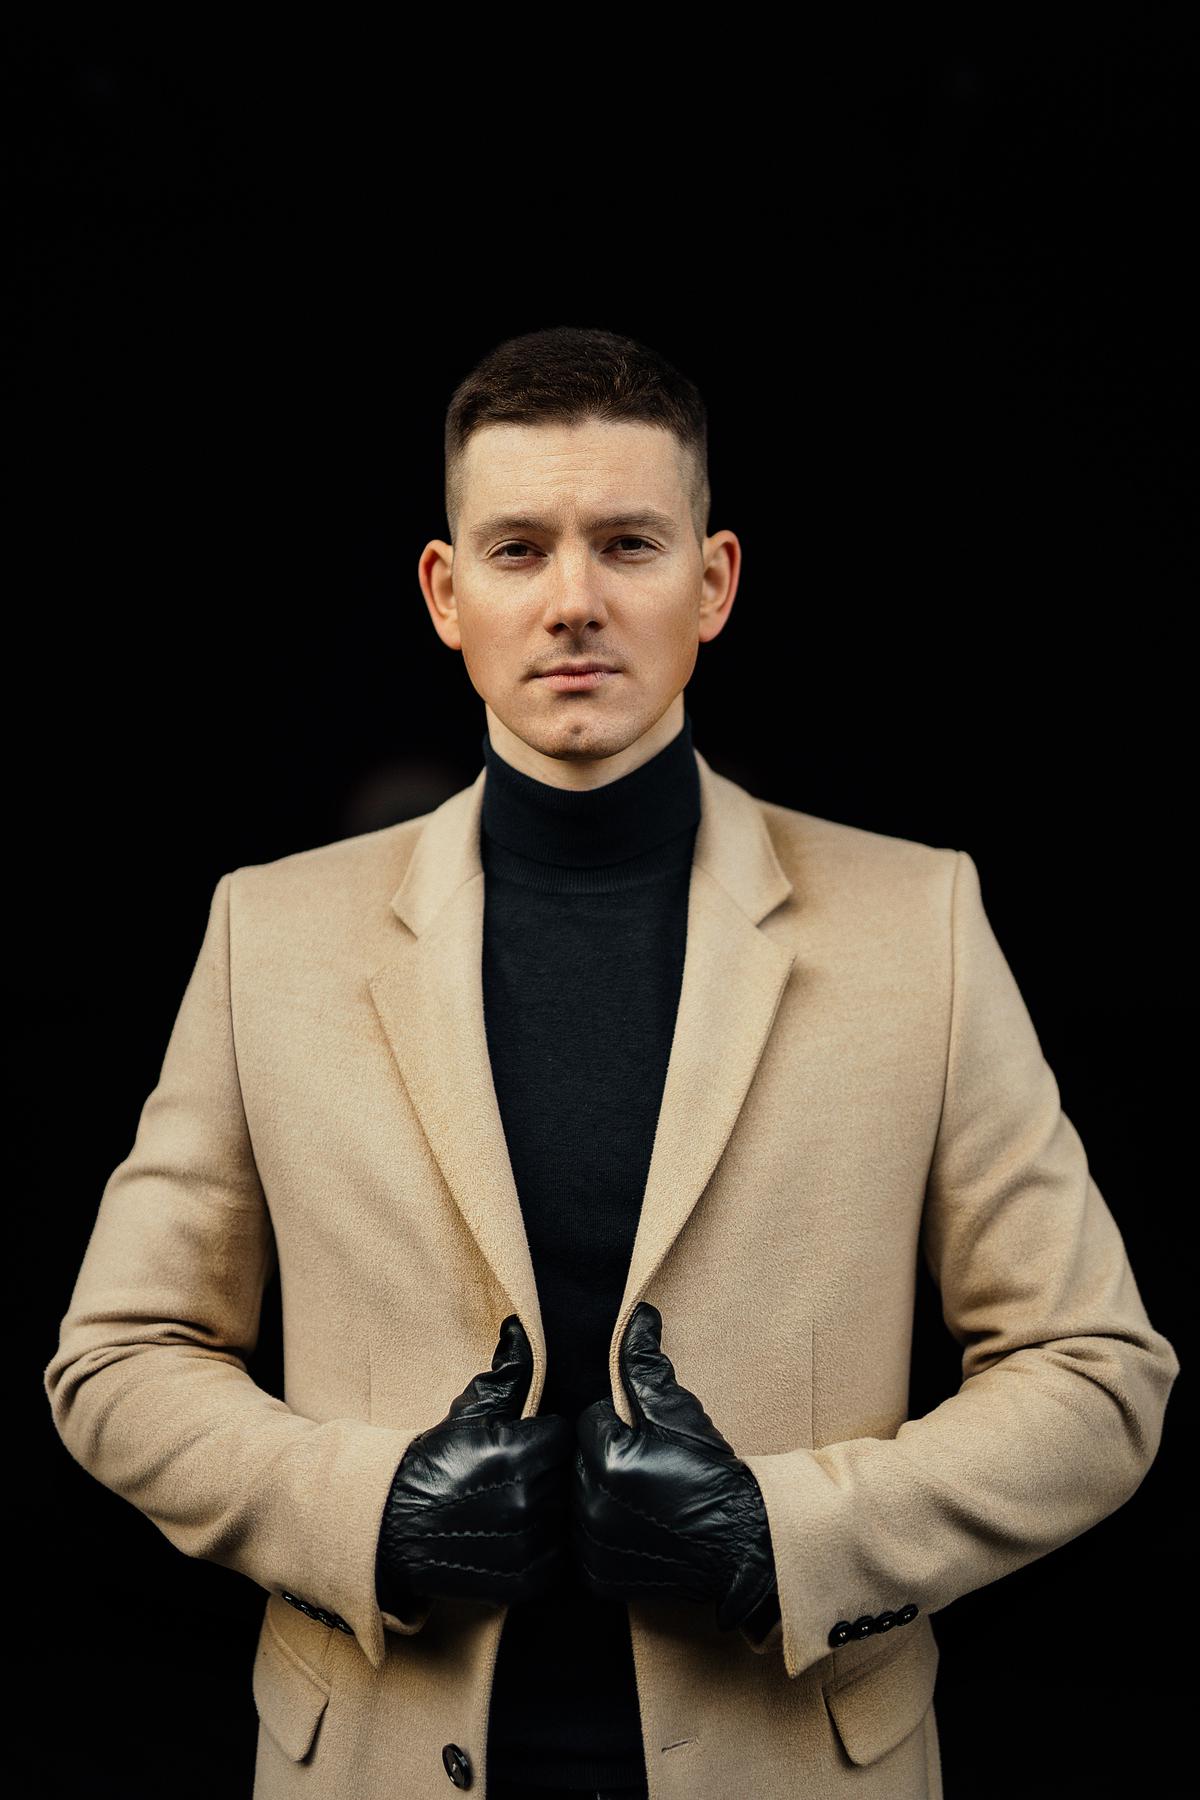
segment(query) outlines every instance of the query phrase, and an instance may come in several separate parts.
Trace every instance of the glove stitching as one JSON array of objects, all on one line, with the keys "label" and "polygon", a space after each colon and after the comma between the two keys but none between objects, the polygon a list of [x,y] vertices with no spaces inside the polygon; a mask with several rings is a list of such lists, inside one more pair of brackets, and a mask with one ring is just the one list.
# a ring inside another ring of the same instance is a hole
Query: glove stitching
[{"label": "glove stitching", "polygon": [[526,1525],[504,1528],[464,1528],[458,1529],[446,1528],[423,1530],[417,1525],[410,1526],[403,1532],[404,1541],[418,1541],[425,1538],[462,1537],[489,1537],[496,1538],[526,1535],[541,1528],[537,1520]]},{"label": "glove stitching", "polygon": [[[421,1505],[423,1512],[430,1513],[441,1508],[456,1505],[475,1496],[496,1492],[525,1482],[528,1478],[523,1474],[467,1488],[457,1488],[453,1493],[437,1498],[426,1499],[418,1496],[415,1503]],[[394,1505],[399,1511],[414,1503],[406,1495],[402,1484],[396,1495]]]},{"label": "glove stitching", "polygon": [[693,1546],[713,1571],[723,1572],[731,1561],[729,1553],[716,1549],[703,1539],[695,1536],[638,1507],[621,1495],[613,1492],[598,1476],[592,1475],[589,1483],[606,1495],[612,1502],[645,1521],[654,1525],[683,1542]]},{"label": "glove stitching", "polygon": [[473,1565],[441,1558],[424,1557],[414,1572],[414,1581],[419,1585],[420,1572],[426,1569],[452,1569],[484,1574],[490,1577],[497,1577],[507,1579],[525,1579],[528,1574],[528,1569],[510,1570],[495,1569],[488,1565]]},{"label": "glove stitching", "polygon": [[624,1545],[598,1536],[589,1529],[582,1519],[577,1519],[576,1523],[580,1532],[599,1548],[619,1554],[634,1555],[641,1558],[668,1563],[676,1563],[694,1574],[697,1566],[692,1560],[664,1553]]}]

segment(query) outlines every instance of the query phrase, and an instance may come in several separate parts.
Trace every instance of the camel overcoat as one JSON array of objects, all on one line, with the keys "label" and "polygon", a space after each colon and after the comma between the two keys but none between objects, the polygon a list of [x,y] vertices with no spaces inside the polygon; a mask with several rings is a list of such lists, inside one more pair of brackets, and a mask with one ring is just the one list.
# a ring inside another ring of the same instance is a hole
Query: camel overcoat
[{"label": "camel overcoat", "polygon": [[[608,1358],[613,1406],[630,1423],[616,1352],[632,1308],[644,1297],[662,1311],[664,1350],[763,1489],[783,1615],[763,1646],[717,1628],[712,1607],[658,1598],[627,1603],[651,1800],[837,1800],[838,1795],[904,1800],[940,1795],[933,1614],[1074,1538],[1130,1500],[1155,1457],[1179,1360],[1146,1313],[1118,1227],[1096,1183],[986,912],[972,856],[836,822],[758,799],[697,755],[702,809],[692,864],[683,984],[638,1230]],[[44,1381],[57,1430],[73,1458],[152,1521],[181,1552],[239,1570],[265,1592],[256,1657],[246,1677],[259,1713],[255,1800],[437,1800],[459,1787],[486,1796],[489,1699],[504,1612],[487,1604],[438,1600],[404,1620],[379,1612],[373,1583],[380,1516],[400,1455],[492,1358],[503,1317],[516,1311],[534,1348],[526,1417],[537,1412],[547,1367],[538,1293],[491,1074],[483,1017],[482,772],[424,817],[221,875],[200,950],[130,1152],[109,1178]],[[962,1386],[922,1418],[906,1418],[918,1258],[937,1282],[945,1324],[962,1350]],[[286,1394],[271,1397],[248,1374],[265,1280],[279,1267]],[[568,1100],[547,1076],[546,1125]]]}]

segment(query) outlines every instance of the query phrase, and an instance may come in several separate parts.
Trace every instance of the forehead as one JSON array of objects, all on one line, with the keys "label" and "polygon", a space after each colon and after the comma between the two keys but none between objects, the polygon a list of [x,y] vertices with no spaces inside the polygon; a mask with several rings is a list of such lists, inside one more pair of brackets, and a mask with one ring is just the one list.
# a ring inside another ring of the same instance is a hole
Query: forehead
[{"label": "forehead", "polygon": [[583,420],[570,423],[547,422],[534,425],[499,423],[482,427],[469,438],[463,452],[463,512],[471,516],[497,505],[525,505],[568,510],[631,498],[673,509],[684,503],[685,478],[681,444],[669,429],[640,421]]}]

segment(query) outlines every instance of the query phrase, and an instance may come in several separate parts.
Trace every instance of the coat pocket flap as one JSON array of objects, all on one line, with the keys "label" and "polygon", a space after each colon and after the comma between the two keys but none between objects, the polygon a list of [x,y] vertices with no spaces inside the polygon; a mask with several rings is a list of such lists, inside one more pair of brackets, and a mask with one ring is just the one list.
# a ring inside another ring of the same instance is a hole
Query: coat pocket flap
[{"label": "coat pocket flap", "polygon": [[268,1614],[261,1631],[253,1670],[252,1689],[258,1715],[267,1733],[289,1759],[300,1763],[309,1753],[329,1697],[329,1685],[304,1663],[279,1635]]},{"label": "coat pocket flap", "polygon": [[939,1655],[938,1644],[927,1624],[882,1658],[855,1671],[842,1682],[825,1688],[825,1700],[848,1758],[858,1766],[870,1764],[900,1743],[921,1721],[934,1695]]}]

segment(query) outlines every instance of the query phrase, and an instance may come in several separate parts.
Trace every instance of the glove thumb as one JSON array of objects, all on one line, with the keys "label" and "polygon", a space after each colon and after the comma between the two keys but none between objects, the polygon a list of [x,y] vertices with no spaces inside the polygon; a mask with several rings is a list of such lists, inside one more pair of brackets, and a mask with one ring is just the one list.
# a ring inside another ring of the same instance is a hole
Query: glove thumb
[{"label": "glove thumb", "polygon": [[658,1308],[642,1300],[635,1308],[622,1339],[619,1362],[623,1383],[630,1402],[635,1428],[649,1424],[737,1457],[735,1452],[713,1423],[696,1396],[677,1382],[672,1362],[661,1347],[662,1316]]},{"label": "glove thumb", "polygon": [[499,1339],[490,1370],[476,1375],[450,1406],[447,1418],[458,1420],[485,1417],[518,1420],[530,1388],[533,1369],[532,1348],[518,1315],[514,1313],[505,1318],[500,1328]]}]

